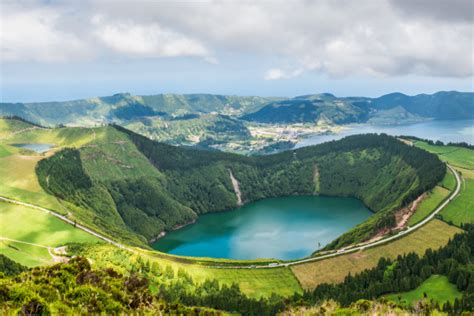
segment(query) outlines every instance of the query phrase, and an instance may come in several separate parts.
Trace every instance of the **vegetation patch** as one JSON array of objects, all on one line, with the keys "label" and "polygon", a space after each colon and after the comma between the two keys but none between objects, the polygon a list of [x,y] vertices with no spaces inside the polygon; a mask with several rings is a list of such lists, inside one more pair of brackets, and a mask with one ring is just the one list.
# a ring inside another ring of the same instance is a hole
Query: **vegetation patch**
[{"label": "vegetation patch", "polygon": [[0,202],[0,220],[2,227],[0,234],[2,238],[7,238],[0,243],[0,247],[4,253],[14,260],[27,266],[35,266],[54,262],[48,251],[48,247],[57,247],[72,242],[96,243],[100,241],[95,237],[81,230],[74,227],[47,213],[22,206],[8,203]]},{"label": "vegetation patch", "polygon": [[428,249],[437,249],[445,244],[457,233],[462,231],[456,227],[451,226],[439,220],[435,219],[410,234],[389,243],[357,252],[318,261],[300,264],[290,267],[304,289],[311,289],[322,283],[333,283],[342,282],[348,273],[354,274],[377,265],[378,260],[382,257],[393,259],[399,255],[411,252],[422,254]]},{"label": "vegetation patch", "polygon": [[437,186],[429,192],[427,197],[421,201],[417,208],[415,212],[408,221],[408,226],[412,226],[425,218],[437,208],[451,193],[451,192],[444,188],[445,187]]},{"label": "vegetation patch", "polygon": [[464,223],[464,224],[473,223],[474,221],[474,179],[464,179],[462,185],[462,189],[459,195],[454,198],[440,213],[442,219],[448,222],[459,226]]},{"label": "vegetation patch", "polygon": [[474,150],[467,148],[460,147],[456,146],[451,146],[431,145],[423,141],[416,141],[415,144],[418,147],[437,154],[441,159],[446,161],[454,166],[458,166],[464,168],[470,169],[474,169]]},{"label": "vegetation patch", "polygon": [[462,293],[457,288],[455,284],[450,283],[448,277],[441,275],[432,275],[418,287],[412,291],[394,294],[387,295],[386,298],[400,304],[410,306],[419,301],[424,299],[433,300],[442,305],[449,301],[453,305],[456,298],[459,299],[462,297]]}]

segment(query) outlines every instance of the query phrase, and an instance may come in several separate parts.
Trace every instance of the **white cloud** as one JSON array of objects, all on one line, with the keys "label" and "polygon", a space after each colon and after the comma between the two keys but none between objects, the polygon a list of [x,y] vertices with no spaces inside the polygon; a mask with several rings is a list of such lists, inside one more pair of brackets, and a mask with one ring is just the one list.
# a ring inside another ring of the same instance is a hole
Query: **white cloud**
[{"label": "white cloud", "polygon": [[145,25],[139,25],[132,23],[121,22],[117,23],[103,23],[101,18],[96,23],[96,29],[94,33],[100,41],[106,46],[119,54],[124,54],[128,56],[157,57],[197,56],[204,57],[210,56],[209,52],[203,44],[199,41],[173,31],[165,29],[156,23]]},{"label": "white cloud", "polygon": [[271,80],[288,79],[296,77],[302,74],[305,71],[301,68],[298,68],[294,70],[288,71],[287,69],[286,71],[279,68],[271,68],[265,73],[264,78],[266,80]]},{"label": "white cloud", "polygon": [[1,5],[7,9],[2,10],[2,61],[19,60],[72,60],[103,57],[148,58],[194,56],[215,64],[220,54],[249,54],[266,61],[273,60],[275,65],[263,76],[267,80],[295,78],[306,71],[314,71],[336,77],[361,74],[375,76],[415,75],[465,77],[473,75],[474,42],[472,13],[467,12],[470,0],[454,0],[450,6],[432,4],[429,10],[424,10],[426,0],[400,1],[390,0],[366,1],[329,0],[307,1],[303,0],[260,2],[206,1],[187,2],[175,1],[122,1],[114,2],[89,0],[45,5],[40,2],[20,2],[14,5]]},{"label": "white cloud", "polygon": [[79,39],[75,34],[62,32],[56,25],[59,17],[58,13],[54,10],[36,8],[29,10],[20,10],[15,7],[9,7],[2,5],[1,28],[0,36],[1,56],[2,61],[45,61],[49,62],[58,61],[63,61],[73,58],[86,59],[91,57],[90,51],[87,44]]}]

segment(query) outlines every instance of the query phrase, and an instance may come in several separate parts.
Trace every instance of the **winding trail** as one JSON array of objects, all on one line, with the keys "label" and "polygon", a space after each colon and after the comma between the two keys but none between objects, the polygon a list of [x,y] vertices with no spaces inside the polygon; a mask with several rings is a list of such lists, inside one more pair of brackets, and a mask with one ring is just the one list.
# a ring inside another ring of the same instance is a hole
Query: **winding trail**
[{"label": "winding trail", "polygon": [[[431,220],[459,194],[461,187],[461,179],[458,173],[450,165],[446,164],[447,166],[455,176],[456,180],[456,188],[452,194],[427,217],[415,225],[394,235],[372,242],[364,244],[359,244],[351,247],[343,248],[333,252],[319,256],[296,260],[289,262],[274,262],[262,265],[257,263],[253,264],[236,266],[218,264],[205,266],[211,268],[234,269],[275,268],[282,267],[286,267],[299,264],[321,260],[366,249],[390,242],[414,231],[426,224]],[[1,196],[0,197],[0,201],[24,206],[45,212],[54,216],[106,242],[125,250],[138,253],[138,251],[115,241],[96,232],[91,229],[77,223],[63,215],[42,207]],[[233,178],[232,173],[230,178]]]}]

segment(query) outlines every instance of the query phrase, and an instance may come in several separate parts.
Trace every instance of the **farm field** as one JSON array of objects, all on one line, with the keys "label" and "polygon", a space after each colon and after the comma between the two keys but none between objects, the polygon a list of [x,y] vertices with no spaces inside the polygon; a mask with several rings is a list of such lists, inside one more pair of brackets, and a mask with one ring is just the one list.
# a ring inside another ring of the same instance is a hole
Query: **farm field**
[{"label": "farm field", "polygon": [[420,204],[413,215],[409,218],[408,225],[411,226],[419,222],[429,215],[442,201],[448,197],[451,192],[443,187],[439,186],[436,186]]},{"label": "farm field", "polygon": [[37,266],[51,264],[53,263],[52,258],[48,251],[47,247],[42,247],[11,241],[4,240],[0,240],[0,253],[4,254],[9,258],[15,261],[28,267],[32,267]]},{"label": "farm field", "polygon": [[400,304],[409,306],[418,301],[424,298],[425,292],[428,300],[432,299],[441,305],[447,302],[453,303],[456,298],[461,298],[462,294],[458,290],[454,284],[450,283],[446,276],[438,275],[433,275],[425,281],[417,288],[408,292],[387,295],[386,298]]},{"label": "farm field", "polygon": [[[474,199],[472,198],[474,195],[474,150],[464,148],[449,146],[439,146],[429,145],[420,141],[418,141],[414,144],[419,147],[438,154],[441,159],[446,161],[455,167],[461,175],[463,180],[460,194],[440,212],[443,220],[459,226],[463,223],[470,223],[474,221]],[[447,185],[449,185],[450,180],[446,178],[442,181]]]},{"label": "farm field", "polygon": [[459,195],[440,212],[443,220],[447,221],[459,226],[463,223],[472,223],[474,220],[474,179],[464,178],[462,185],[462,189]]},{"label": "farm field", "polygon": [[445,176],[440,185],[442,187],[451,191],[452,191],[455,189],[456,185],[456,181],[455,177],[452,172],[448,169]]},{"label": "farm field", "polygon": [[224,284],[230,285],[233,283],[238,283],[242,291],[246,294],[252,297],[267,297],[274,293],[284,296],[291,296],[296,292],[301,293],[302,291],[297,279],[289,268],[255,269],[221,269],[203,268],[196,265],[187,268],[186,271],[192,275],[194,279],[201,282],[207,279],[215,278]]},{"label": "farm field", "polygon": [[297,279],[290,269],[285,267],[268,269],[250,269],[246,268],[240,269],[212,268],[203,264],[190,263],[186,263],[184,258],[180,260],[179,257],[156,256],[156,252],[141,250],[135,254],[122,250],[110,245],[102,244],[82,247],[80,254],[85,256],[91,260],[99,267],[112,267],[118,271],[126,271],[131,269],[135,265],[137,261],[147,261],[152,264],[157,263],[162,271],[169,267],[177,274],[182,270],[192,277],[193,281],[201,283],[207,279],[216,279],[220,283],[230,285],[234,283],[238,284],[244,294],[256,298],[263,297],[267,297],[274,293],[284,296],[290,296],[297,292],[301,293],[302,289]]},{"label": "farm field", "polygon": [[368,268],[374,267],[378,262],[381,257],[394,258],[401,254],[415,252],[421,255],[429,248],[436,249],[446,244],[453,235],[462,231],[458,228],[447,224],[440,220],[434,219],[419,229],[408,235],[387,244],[357,252],[328,259],[319,261],[292,266],[291,269],[298,279],[304,289],[311,289],[319,284],[327,282],[332,283],[342,282],[348,273],[354,274]]},{"label": "farm field", "polygon": [[23,206],[0,202],[0,216],[1,230],[0,237],[30,243],[35,245],[25,244],[7,240],[2,240],[1,246],[2,254],[4,250],[9,257],[27,266],[33,266],[46,263],[51,263],[51,257],[49,255],[46,247],[57,247],[70,242],[82,242],[95,243],[100,241],[97,238],[72,226],[49,214]]},{"label": "farm field", "polygon": [[447,161],[449,163],[454,166],[459,167],[470,169],[474,169],[474,150],[466,148],[461,147],[449,146],[442,146],[430,145],[424,142],[420,141],[415,141],[415,146],[422,148],[430,152],[438,154],[441,160]]}]

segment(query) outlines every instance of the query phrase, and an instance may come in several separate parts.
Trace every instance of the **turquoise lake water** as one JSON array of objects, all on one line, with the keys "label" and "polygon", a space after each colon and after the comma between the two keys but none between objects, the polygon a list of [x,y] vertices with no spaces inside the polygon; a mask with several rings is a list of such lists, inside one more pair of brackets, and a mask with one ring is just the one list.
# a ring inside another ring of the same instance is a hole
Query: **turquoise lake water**
[{"label": "turquoise lake water", "polygon": [[209,214],[201,216],[196,223],[170,233],[153,244],[153,248],[165,252],[178,255],[240,259],[275,258],[288,260],[309,256],[312,252],[325,245],[351,228],[367,219],[372,213],[359,200],[351,198],[307,196],[294,196],[261,200],[244,206],[235,210]]}]

